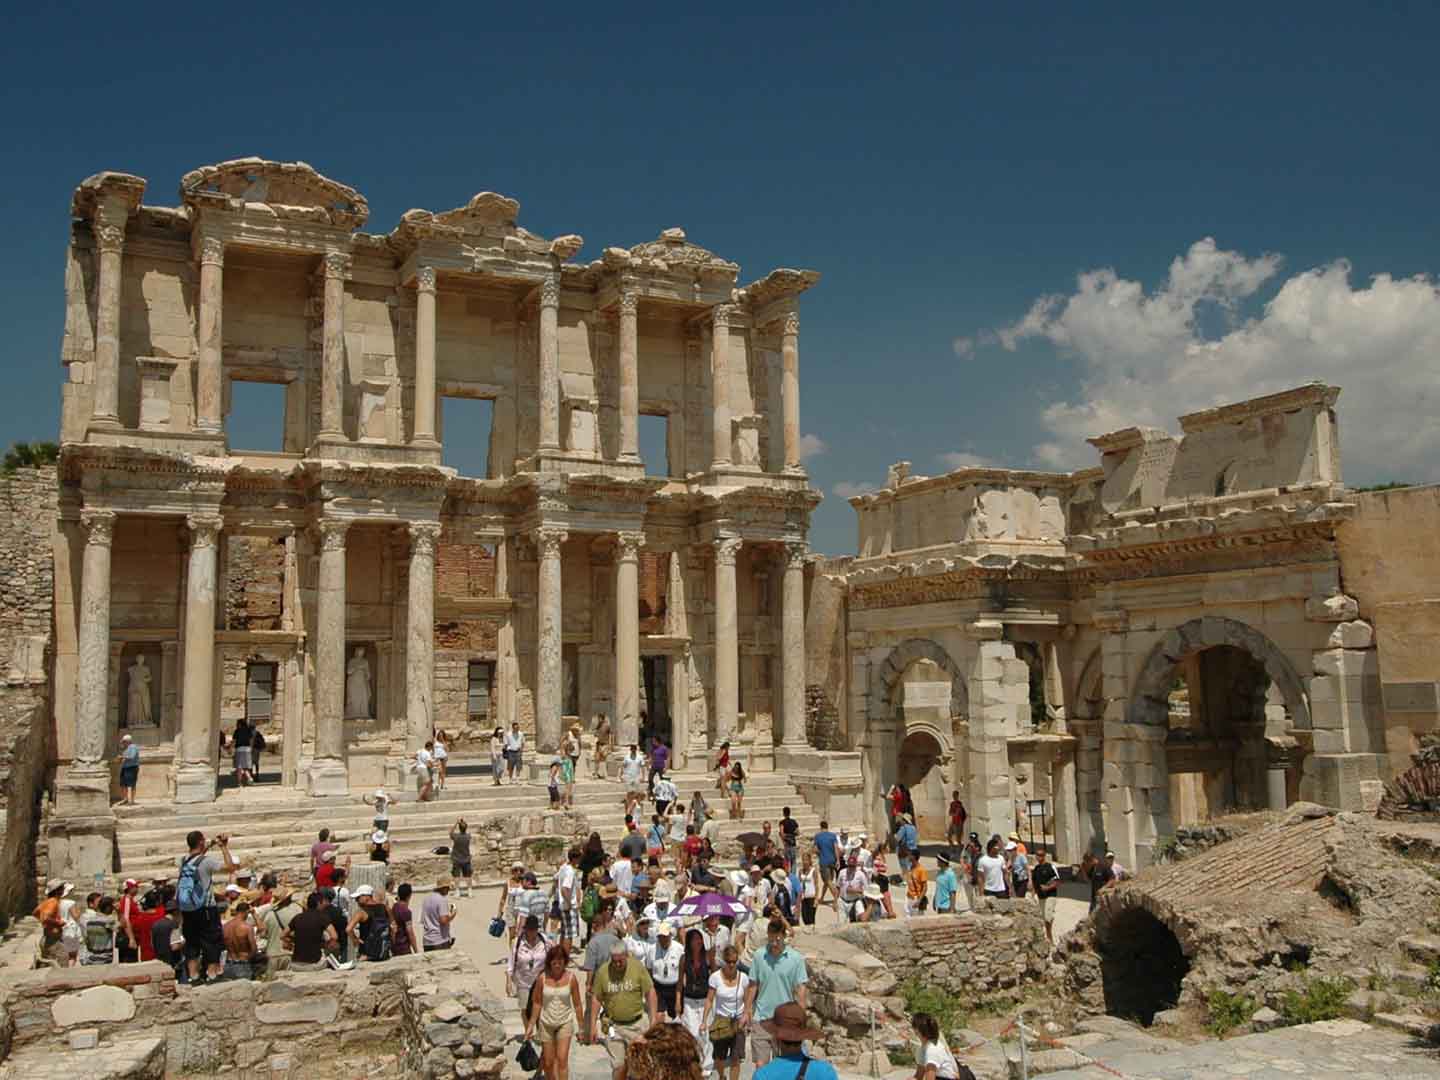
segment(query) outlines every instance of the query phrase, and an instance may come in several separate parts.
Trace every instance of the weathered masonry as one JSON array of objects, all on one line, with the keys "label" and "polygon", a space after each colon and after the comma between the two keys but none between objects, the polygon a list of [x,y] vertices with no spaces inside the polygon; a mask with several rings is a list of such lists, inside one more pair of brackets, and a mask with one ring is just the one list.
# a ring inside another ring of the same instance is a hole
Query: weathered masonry
[{"label": "weathered masonry", "polygon": [[[542,752],[556,748],[568,723],[612,716],[621,743],[637,739],[641,722],[671,738],[682,761],[727,738],[763,767],[805,741],[803,581],[809,518],[818,500],[800,463],[797,300],[819,275],[785,268],[737,288],[738,268],[669,228],[658,239],[577,264],[581,236],[544,239],[517,225],[517,202],[488,191],[445,213],[411,209],[387,235],[360,232],[369,211],[362,194],[301,164],[245,159],[197,169],[181,179],[179,208],[143,205],[144,179],[106,171],[76,188],[68,265],[54,687],[58,794],[50,872],[80,877],[110,865],[112,757],[124,732],[143,747],[142,795],[195,803],[216,797],[219,735],[245,716],[267,733],[269,767],[286,783],[324,796],[401,779],[405,761],[436,727],[474,736],[517,720]],[[489,402],[487,475],[463,476],[442,464],[446,402]],[[239,446],[227,422],[241,394],[272,388],[279,442],[259,451]],[[662,460],[640,459],[641,421],[664,425]]]},{"label": "weathered masonry", "polygon": [[950,791],[961,788],[977,832],[1027,831],[1033,801],[1064,860],[1109,847],[1128,865],[1143,864],[1178,825],[1233,808],[1282,807],[1299,798],[1348,809],[1374,809],[1385,780],[1407,766],[1419,735],[1440,726],[1440,487],[1356,494],[1342,485],[1334,409],[1339,388],[1311,385],[1181,417],[1182,437],[1136,427],[1094,438],[1101,465],[1071,474],[968,468],[933,478],[912,476],[900,462],[882,490],[851,499],[859,518],[858,556],[822,563],[811,590],[809,663],[842,730],[835,743],[862,751],[867,813],[880,814],[880,794],[896,780],[913,788],[922,837],[943,838]]}]

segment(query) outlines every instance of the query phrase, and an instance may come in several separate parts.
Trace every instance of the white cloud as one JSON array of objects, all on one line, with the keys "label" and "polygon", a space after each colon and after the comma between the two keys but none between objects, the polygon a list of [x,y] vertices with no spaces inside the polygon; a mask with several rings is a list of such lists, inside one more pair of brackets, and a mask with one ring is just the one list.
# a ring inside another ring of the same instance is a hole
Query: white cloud
[{"label": "white cloud", "polygon": [[804,460],[823,454],[828,450],[828,444],[817,435],[810,433],[801,434],[798,447],[799,457]]},{"label": "white cloud", "polygon": [[[1318,380],[1340,385],[1341,448],[1347,474],[1361,478],[1396,478],[1419,481],[1440,478],[1440,427],[1433,419],[1440,402],[1440,291],[1429,277],[1397,278],[1381,273],[1359,288],[1352,285],[1349,262],[1341,260],[1289,276],[1258,312],[1243,316],[1239,308],[1279,272],[1280,258],[1220,250],[1208,237],[1172,262],[1166,281],[1153,292],[1105,267],[1080,274],[1073,294],[1040,297],[1020,321],[995,331],[995,341],[1010,351],[1027,339],[1042,339],[1076,359],[1082,370],[1075,400],[1053,400],[1041,414],[1047,437],[1032,448],[1035,461],[1054,468],[1093,464],[1096,456],[1084,438],[1133,424],[1174,429],[1176,415]],[[1217,334],[1203,329],[1218,317],[1223,322]]]},{"label": "white cloud", "polygon": [[838,498],[847,499],[879,490],[880,485],[858,483],[847,481],[840,481],[831,486],[832,494]]},{"label": "white cloud", "polygon": [[936,459],[948,470],[953,470],[965,468],[987,468],[998,467],[998,463],[994,459],[968,451],[953,451],[939,454]]},{"label": "white cloud", "polygon": [[975,354],[977,343],[976,338],[963,336],[953,339],[952,348],[956,356],[962,359],[970,359]]}]

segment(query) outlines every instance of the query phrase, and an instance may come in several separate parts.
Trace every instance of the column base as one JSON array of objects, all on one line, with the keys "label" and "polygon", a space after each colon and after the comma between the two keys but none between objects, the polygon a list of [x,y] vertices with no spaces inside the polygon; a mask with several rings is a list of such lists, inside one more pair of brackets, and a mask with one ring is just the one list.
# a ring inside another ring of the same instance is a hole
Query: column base
[{"label": "column base", "polygon": [[393,756],[387,758],[384,765],[384,787],[394,801],[407,801],[418,794],[417,777],[413,770],[414,758]]},{"label": "column base", "polygon": [[56,787],[56,813],[61,816],[78,818],[112,816],[112,779],[109,767],[102,764],[71,764]]},{"label": "column base", "polygon": [[343,760],[331,758],[314,758],[310,764],[307,774],[307,792],[311,797],[344,796],[349,794],[348,768]]},{"label": "column base", "polygon": [[175,769],[174,780],[174,801],[178,804],[191,804],[212,802],[217,798],[218,782],[216,769],[206,764],[181,764]]},{"label": "column base", "polygon": [[72,765],[56,788],[56,812],[47,831],[48,877],[73,881],[78,885],[106,877],[113,871],[116,819],[110,804],[110,771],[105,765]]},{"label": "column base", "polygon": [[409,445],[414,448],[428,450],[438,450],[442,449],[442,444],[432,435],[423,436],[417,435],[410,440]]},{"label": "column base", "polygon": [[803,742],[782,743],[774,747],[774,767],[777,772],[788,772],[793,766],[809,759],[814,752],[812,747]]}]

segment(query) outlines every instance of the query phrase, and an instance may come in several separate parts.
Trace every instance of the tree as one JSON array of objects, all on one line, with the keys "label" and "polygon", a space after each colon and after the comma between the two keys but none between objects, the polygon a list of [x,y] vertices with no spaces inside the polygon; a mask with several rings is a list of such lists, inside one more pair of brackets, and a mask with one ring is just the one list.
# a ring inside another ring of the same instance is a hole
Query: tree
[{"label": "tree", "polygon": [[18,441],[5,453],[0,469],[6,474],[13,474],[17,469],[36,467],[55,464],[59,457],[59,446],[55,443],[46,441],[33,443]]}]

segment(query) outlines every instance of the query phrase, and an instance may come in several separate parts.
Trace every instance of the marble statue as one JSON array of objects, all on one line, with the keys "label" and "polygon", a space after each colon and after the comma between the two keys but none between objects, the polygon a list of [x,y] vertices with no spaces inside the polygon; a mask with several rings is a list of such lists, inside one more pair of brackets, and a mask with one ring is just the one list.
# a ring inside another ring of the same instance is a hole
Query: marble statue
[{"label": "marble statue", "polygon": [[132,728],[149,726],[153,724],[152,700],[150,687],[151,677],[147,664],[142,656],[136,656],[131,666],[127,669],[128,683],[126,721],[127,726]]},{"label": "marble statue", "polygon": [[346,667],[346,707],[345,714],[346,718],[369,719],[373,718],[371,703],[371,669],[363,647],[357,647]]}]

